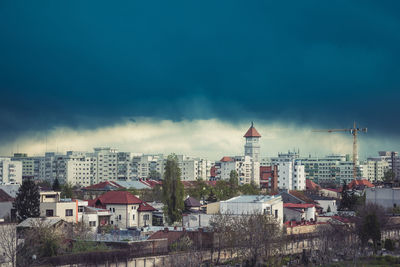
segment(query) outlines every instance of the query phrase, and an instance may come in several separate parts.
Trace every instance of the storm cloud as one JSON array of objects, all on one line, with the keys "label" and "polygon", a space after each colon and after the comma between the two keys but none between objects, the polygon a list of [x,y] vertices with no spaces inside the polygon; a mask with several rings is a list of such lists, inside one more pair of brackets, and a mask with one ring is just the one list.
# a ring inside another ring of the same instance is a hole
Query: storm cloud
[{"label": "storm cloud", "polygon": [[94,131],[126,123],[130,118],[147,117],[157,124],[163,121],[180,122],[202,120],[213,120],[234,125],[247,125],[250,120],[255,120],[264,125],[278,124],[284,127],[300,129],[350,127],[355,120],[369,129],[368,136],[382,142],[390,141],[397,145],[399,134],[398,111],[400,75],[400,1],[250,1],[121,1],[117,3],[106,1],[4,1],[0,2],[0,126],[0,143],[4,146],[12,144],[21,137],[28,138],[31,133],[51,133],[61,128],[77,131]]}]

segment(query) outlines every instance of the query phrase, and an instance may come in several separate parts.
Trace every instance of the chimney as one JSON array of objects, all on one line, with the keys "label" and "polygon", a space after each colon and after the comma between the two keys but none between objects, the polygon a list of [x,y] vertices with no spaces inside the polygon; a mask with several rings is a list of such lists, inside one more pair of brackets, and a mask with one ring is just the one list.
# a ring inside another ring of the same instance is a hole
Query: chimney
[{"label": "chimney", "polygon": [[200,232],[203,232],[203,228],[198,228],[199,233]]},{"label": "chimney", "polygon": [[174,230],[176,231],[177,230],[177,226],[174,226]]},{"label": "chimney", "polygon": [[186,228],[184,226],[182,229],[183,232],[186,232]]},{"label": "chimney", "polygon": [[165,227],[163,231],[164,233],[168,233],[169,231],[168,227]]}]

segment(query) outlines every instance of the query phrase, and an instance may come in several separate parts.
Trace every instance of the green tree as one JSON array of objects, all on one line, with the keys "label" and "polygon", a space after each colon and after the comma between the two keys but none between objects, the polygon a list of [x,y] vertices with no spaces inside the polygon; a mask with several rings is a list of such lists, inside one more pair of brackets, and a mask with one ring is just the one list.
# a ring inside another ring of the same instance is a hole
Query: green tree
[{"label": "green tree", "polygon": [[256,195],[260,194],[260,191],[258,187],[253,182],[250,184],[245,184],[241,185],[239,189],[242,194],[245,195]]},{"label": "green tree", "polygon": [[154,180],[160,180],[161,178],[161,174],[158,172],[154,170],[151,170],[148,176],[149,179]]},{"label": "green tree", "polygon": [[233,170],[230,173],[229,184],[230,184],[232,188],[236,188],[238,187],[239,179],[238,180],[238,175],[237,171]]},{"label": "green tree", "polygon": [[175,154],[172,154],[168,156],[165,167],[164,178],[162,186],[163,200],[164,206],[164,211],[166,215],[168,223],[172,224],[173,223],[180,220],[182,215],[182,211],[184,208],[184,203],[183,199],[184,195],[184,188],[182,183],[180,179],[181,175],[181,171],[178,165],[178,160]]},{"label": "green tree", "polygon": [[61,197],[64,198],[72,198],[73,196],[73,188],[71,184],[69,183],[65,183],[62,187]]},{"label": "green tree", "polygon": [[384,178],[382,179],[386,182],[393,182],[395,179],[395,174],[392,170],[387,170],[384,174]]},{"label": "green tree", "polygon": [[199,200],[204,199],[210,194],[210,190],[211,190],[210,186],[205,183],[204,181],[200,180],[194,182],[192,187],[190,187],[186,190],[186,194]]},{"label": "green tree", "polygon": [[56,178],[53,183],[52,188],[53,191],[61,191],[61,188],[58,178]]},{"label": "green tree", "polygon": [[40,195],[38,186],[30,179],[26,179],[28,180],[24,180],[21,186],[18,191],[16,198],[13,205],[17,212],[17,220],[20,222],[30,217],[40,217]]},{"label": "green tree", "polygon": [[354,187],[353,189],[350,193],[349,191],[346,183],[345,181],[342,187],[341,198],[341,200],[339,210],[354,210],[356,206],[358,199],[358,198],[355,193],[356,193]]},{"label": "green tree", "polygon": [[229,182],[222,180],[220,180],[216,182],[215,190],[215,194],[219,201],[220,200],[226,200],[235,196],[235,195],[230,186]]}]

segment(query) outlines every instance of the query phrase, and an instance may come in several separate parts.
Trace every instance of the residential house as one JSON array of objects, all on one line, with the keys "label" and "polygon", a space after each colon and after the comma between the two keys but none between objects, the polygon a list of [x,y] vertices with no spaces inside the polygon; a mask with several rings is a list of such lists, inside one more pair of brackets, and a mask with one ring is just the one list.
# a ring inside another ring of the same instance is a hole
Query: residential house
[{"label": "residential house", "polygon": [[122,229],[152,225],[152,212],[156,210],[153,207],[127,191],[110,191],[89,202],[89,205],[95,207],[109,210],[112,214],[110,220],[110,224],[114,225]]},{"label": "residential house", "polygon": [[286,221],[307,222],[314,222],[316,219],[316,205],[312,204],[300,204],[288,203],[284,203],[283,205],[284,219],[286,223]]},{"label": "residential house", "polygon": [[109,225],[110,225],[110,219],[112,215],[110,211],[111,210],[92,207],[84,207],[84,210],[82,214],[82,222],[89,227],[91,231],[95,232],[100,228],[98,227],[103,227]]},{"label": "residential house", "polygon": [[363,179],[359,180],[353,180],[347,185],[349,190],[353,190],[354,189],[359,191],[363,191],[364,189],[369,188],[375,187],[370,181]]},{"label": "residential house", "polygon": [[200,211],[201,205],[201,204],[198,200],[194,198],[189,196],[189,198],[188,196],[184,202],[185,210],[187,212],[196,212]]},{"label": "residential house", "polygon": [[40,194],[40,217],[58,217],[63,220],[67,222],[73,223],[77,223],[79,219],[78,216],[78,200],[66,199],[61,199],[61,193],[54,191],[41,191]]},{"label": "residential house", "polygon": [[328,197],[317,195],[310,195],[309,197],[319,204],[318,205],[322,208],[322,213],[329,212],[337,213],[337,202],[336,198]]},{"label": "residential house", "polygon": [[12,197],[4,191],[5,190],[0,189],[0,219],[4,219],[8,217],[10,218],[14,216],[15,216],[15,212],[13,208],[13,206],[14,198]]}]

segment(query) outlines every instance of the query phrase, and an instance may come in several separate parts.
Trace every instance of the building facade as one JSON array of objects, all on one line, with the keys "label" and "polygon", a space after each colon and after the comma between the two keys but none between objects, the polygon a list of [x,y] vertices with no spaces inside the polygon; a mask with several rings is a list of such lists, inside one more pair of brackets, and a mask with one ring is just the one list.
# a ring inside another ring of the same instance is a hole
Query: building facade
[{"label": "building facade", "polygon": [[12,161],[11,158],[5,157],[1,158],[0,159],[0,184],[22,184],[22,163],[18,161]]}]

